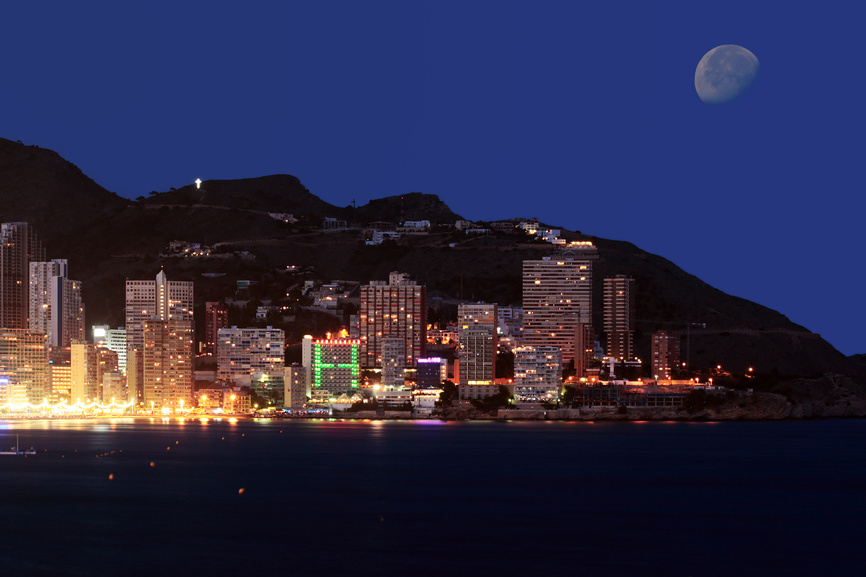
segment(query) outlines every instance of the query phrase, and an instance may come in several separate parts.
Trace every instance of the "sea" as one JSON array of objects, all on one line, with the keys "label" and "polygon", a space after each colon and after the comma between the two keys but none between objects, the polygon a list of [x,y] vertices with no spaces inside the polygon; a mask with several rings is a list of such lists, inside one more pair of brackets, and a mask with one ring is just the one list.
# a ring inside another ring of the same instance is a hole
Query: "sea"
[{"label": "sea", "polygon": [[0,450],[16,444],[36,450],[33,456],[0,456],[0,575],[133,575],[523,575],[627,576],[866,575],[866,420],[829,420],[792,422],[479,422],[117,418],[93,420],[0,421]]}]

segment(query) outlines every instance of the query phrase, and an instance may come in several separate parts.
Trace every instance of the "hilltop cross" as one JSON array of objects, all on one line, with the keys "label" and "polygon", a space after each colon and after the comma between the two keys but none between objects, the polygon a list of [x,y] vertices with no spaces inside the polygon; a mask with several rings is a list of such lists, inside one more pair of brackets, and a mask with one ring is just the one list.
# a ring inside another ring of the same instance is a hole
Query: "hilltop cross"
[{"label": "hilltop cross", "polygon": [[201,179],[196,179],[195,184],[196,182],[197,189],[200,189],[200,186],[202,182]]}]

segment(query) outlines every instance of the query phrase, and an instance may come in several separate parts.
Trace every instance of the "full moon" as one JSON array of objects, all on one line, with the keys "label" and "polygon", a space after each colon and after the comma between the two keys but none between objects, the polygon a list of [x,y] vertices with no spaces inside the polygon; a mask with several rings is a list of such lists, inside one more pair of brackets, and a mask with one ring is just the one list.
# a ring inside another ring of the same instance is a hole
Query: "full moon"
[{"label": "full moon", "polygon": [[754,79],[758,71],[759,61],[752,52],[738,45],[722,45],[714,48],[705,54],[698,64],[695,73],[695,87],[698,95],[703,102],[718,104],[730,101],[738,96],[747,89]]}]

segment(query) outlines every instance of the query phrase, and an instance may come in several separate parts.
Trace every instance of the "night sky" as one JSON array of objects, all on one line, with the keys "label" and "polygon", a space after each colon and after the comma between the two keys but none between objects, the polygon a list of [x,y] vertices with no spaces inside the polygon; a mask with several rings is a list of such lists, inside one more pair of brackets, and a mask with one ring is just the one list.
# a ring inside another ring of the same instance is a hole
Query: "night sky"
[{"label": "night sky", "polygon": [[[130,198],[192,183],[196,179],[233,179],[285,173],[297,176],[312,193],[338,206],[414,191],[436,194],[458,214],[478,220],[534,216],[549,224],[628,242],[665,257],[721,290],[769,306],[824,337],[845,354],[866,353],[864,290],[864,89],[862,30],[866,9],[851,1],[818,4],[762,2],[394,1],[310,2],[5,2],[0,5],[0,136],[55,150],[108,190]],[[694,91],[694,69],[705,52],[720,44],[739,44],[761,61],[757,79],[739,99],[720,105],[705,104]]]}]

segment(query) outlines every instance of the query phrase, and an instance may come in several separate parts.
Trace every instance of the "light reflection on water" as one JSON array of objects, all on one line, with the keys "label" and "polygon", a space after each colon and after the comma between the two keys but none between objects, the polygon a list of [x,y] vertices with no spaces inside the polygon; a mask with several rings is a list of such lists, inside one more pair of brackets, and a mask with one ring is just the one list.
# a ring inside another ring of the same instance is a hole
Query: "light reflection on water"
[{"label": "light reflection on water", "polygon": [[[1,422],[3,439],[19,433],[22,446],[34,446],[39,454],[29,458],[0,457],[0,502],[7,530],[0,532],[0,566],[23,569],[18,573],[87,575],[95,558],[118,574],[173,573],[178,561],[193,562],[199,573],[248,572],[250,556],[280,553],[298,574],[439,574],[458,565],[463,572],[513,574],[537,571],[540,558],[548,571],[606,575],[663,574],[742,575],[777,572],[781,574],[848,574],[861,550],[857,531],[822,531],[827,527],[856,527],[866,515],[866,464],[866,421],[841,421],[770,423],[640,423],[365,421],[338,420],[280,421],[116,418],[112,420],[54,420]],[[50,558],[32,544],[38,539],[56,549]],[[738,553],[706,557],[708,542],[717,551]],[[407,540],[424,547],[396,547]],[[225,555],[224,551],[244,551],[250,555]],[[335,544],[321,556],[323,543]]]}]

